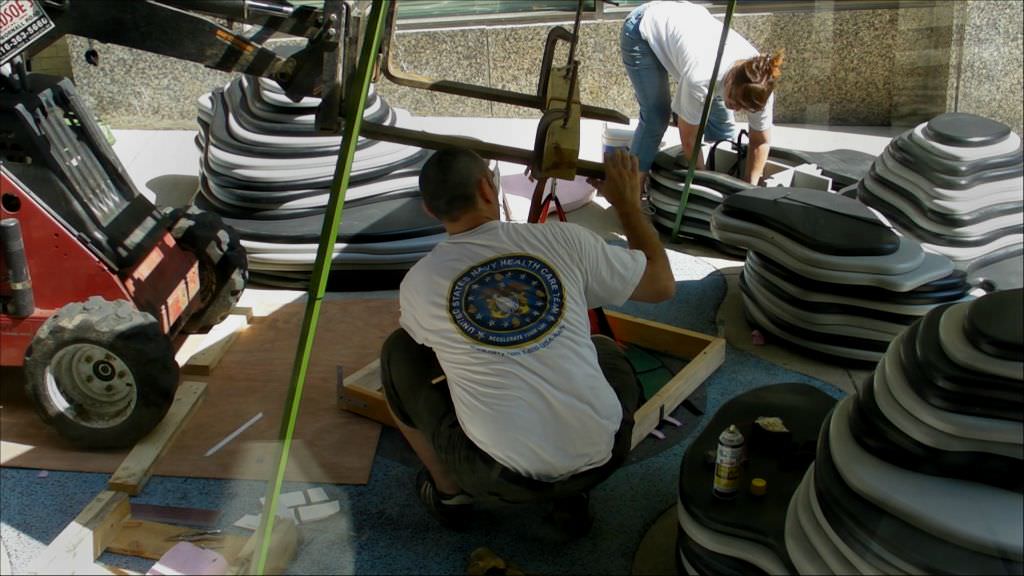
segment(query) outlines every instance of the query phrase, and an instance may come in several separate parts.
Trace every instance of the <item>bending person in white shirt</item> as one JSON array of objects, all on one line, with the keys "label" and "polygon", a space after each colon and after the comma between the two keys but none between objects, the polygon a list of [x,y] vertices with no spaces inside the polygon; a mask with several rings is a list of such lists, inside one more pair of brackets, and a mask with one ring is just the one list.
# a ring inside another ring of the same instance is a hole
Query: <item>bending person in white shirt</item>
[{"label": "bending person in white shirt", "polygon": [[[644,4],[633,10],[624,22],[620,37],[621,56],[639,105],[639,123],[629,150],[638,157],[641,172],[648,173],[673,112],[677,117],[683,157],[687,162],[691,159],[704,104],[708,93],[723,24],[702,7],[688,2],[656,1]],[[707,141],[732,140],[738,136],[733,111],[748,112],[749,144],[744,174],[746,180],[755,185],[760,181],[769,154],[775,84],[781,75],[782,53],[762,54],[737,32],[729,30],[703,138]],[[675,98],[670,95],[669,78],[677,83]],[[704,169],[704,157],[698,156],[698,169]]]},{"label": "bending person in white shirt", "polygon": [[449,236],[409,271],[400,287],[401,327],[386,341],[381,354],[382,376],[386,397],[400,429],[425,466],[416,477],[420,499],[442,524],[456,529],[467,525],[473,497],[491,497],[511,502],[548,500],[555,503],[555,520],[579,536],[590,526],[587,492],[621,465],[629,453],[634,414],[642,394],[629,362],[612,339],[591,334],[589,309],[634,300],[654,302],[672,298],[676,285],[660,238],[640,208],[641,177],[636,158],[621,150],[606,159],[606,181],[594,183],[614,207],[628,239],[629,249],[608,244],[592,231],[570,223],[529,224],[500,222],[498,191],[486,162],[472,151],[456,148],[437,151],[421,170],[420,186],[426,208],[442,222]]}]

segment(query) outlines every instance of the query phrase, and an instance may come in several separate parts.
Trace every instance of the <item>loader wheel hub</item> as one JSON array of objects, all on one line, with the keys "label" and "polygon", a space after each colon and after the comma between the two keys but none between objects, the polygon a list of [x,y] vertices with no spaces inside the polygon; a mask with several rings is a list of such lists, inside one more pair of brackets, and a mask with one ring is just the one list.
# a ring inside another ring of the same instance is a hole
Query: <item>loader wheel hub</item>
[{"label": "loader wheel hub", "polygon": [[135,381],[131,371],[121,358],[100,346],[87,343],[77,343],[65,347],[56,354],[46,371],[47,384],[51,397],[57,401],[58,407],[82,425],[97,427],[107,427],[115,425],[126,419],[133,411],[137,398]]},{"label": "loader wheel hub", "polygon": [[93,365],[93,372],[96,377],[104,382],[108,382],[114,379],[116,375],[116,372],[113,366],[110,362],[104,360],[104,361],[95,362]]}]

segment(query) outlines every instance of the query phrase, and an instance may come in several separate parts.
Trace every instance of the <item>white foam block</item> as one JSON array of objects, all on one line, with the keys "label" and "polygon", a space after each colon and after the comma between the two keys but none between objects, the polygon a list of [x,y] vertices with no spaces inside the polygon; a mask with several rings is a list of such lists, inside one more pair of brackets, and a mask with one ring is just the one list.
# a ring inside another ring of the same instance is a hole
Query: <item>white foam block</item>
[{"label": "white foam block", "polygon": [[[246,514],[234,523],[235,526],[246,529],[253,530],[258,529],[261,515],[257,514]],[[294,509],[285,507],[282,504],[278,509],[277,517],[294,521],[298,524],[298,519]]]},{"label": "white foam block", "polygon": [[340,503],[336,500],[325,502],[298,507],[296,510],[300,523],[306,523],[313,522],[325,519],[340,512]]},{"label": "white foam block", "polygon": [[260,520],[260,515],[246,514],[234,523],[234,526],[250,530],[254,530],[258,529]]},{"label": "white foam block", "polygon": [[[293,492],[285,493],[280,494],[278,501],[279,507],[292,508],[304,505],[307,503],[306,494],[302,491],[297,491]],[[265,505],[265,498],[261,497],[260,500],[261,505]]]},{"label": "white foam block", "polygon": [[308,489],[306,492],[310,503],[317,503],[327,501],[328,497],[325,491],[321,488],[317,487],[317,488]]}]

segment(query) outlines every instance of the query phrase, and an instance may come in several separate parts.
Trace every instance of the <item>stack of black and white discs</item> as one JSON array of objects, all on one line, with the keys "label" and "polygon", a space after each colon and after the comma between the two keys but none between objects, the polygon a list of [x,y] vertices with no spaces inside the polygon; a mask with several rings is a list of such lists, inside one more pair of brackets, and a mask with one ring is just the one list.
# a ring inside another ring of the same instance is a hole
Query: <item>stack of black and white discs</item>
[{"label": "stack of black and white discs", "polygon": [[[730,175],[707,170],[699,170],[694,172],[680,228],[680,233],[709,244],[726,254],[743,257],[744,249],[718,240],[710,230],[711,215],[729,195],[752,188],[747,182]],[[677,165],[675,160],[681,148],[676,146],[666,149],[658,154],[650,170],[646,189],[651,205],[654,209],[653,222],[660,228],[671,231],[674,227],[687,175],[687,169]]]},{"label": "stack of black and white discs", "polygon": [[[253,280],[268,284],[299,285],[307,279],[314,263],[330,188],[335,175],[342,136],[317,134],[313,123],[320,99],[306,98],[294,103],[274,81],[243,75],[199,99],[199,133],[196,141],[201,150],[200,192],[195,205],[217,213],[238,232],[247,251]],[[419,170],[430,152],[418,147],[360,138],[353,162],[340,226],[333,249],[332,270],[367,271],[408,269],[445,237],[441,224],[422,209],[418,187]],[[392,126],[409,114],[392,108],[371,88],[364,111],[365,120]]]},{"label": "stack of black and white discs", "polygon": [[984,281],[998,289],[1016,288],[1024,284],[1024,159],[1020,137],[1004,124],[972,114],[947,112],[896,137],[876,160],[857,188],[858,199],[883,214],[899,231],[920,241],[926,250],[949,256],[959,269],[967,271],[973,284]]},{"label": "stack of black and white discs", "polygon": [[[810,385],[801,383],[780,383],[760,387],[741,394],[724,403],[688,447],[681,466],[676,513],[678,519],[677,544],[677,570],[690,574],[789,574],[794,571],[787,549],[785,531],[788,509],[793,496],[815,456],[814,446],[823,422],[835,405],[835,398]],[[723,475],[716,466],[720,432],[734,426],[743,437],[743,454],[733,492],[721,493]],[[757,423],[768,415],[774,422],[763,427]],[[760,493],[751,490],[756,480],[760,482]]]},{"label": "stack of black and white discs", "polygon": [[802,574],[1020,574],[1024,569],[1024,340],[1024,290],[994,292],[972,302],[937,307],[894,341],[872,376],[854,394],[840,401],[821,429],[815,462],[794,494],[786,519],[786,549],[793,566]]},{"label": "stack of black and white discs", "polygon": [[724,243],[748,249],[740,282],[746,314],[750,322],[776,339],[811,353],[861,362],[877,362],[897,334],[937,305],[973,299],[966,276],[945,256],[925,252],[915,239],[895,234],[878,216],[856,200],[824,191],[795,188],[757,188],[731,194],[712,215],[710,226],[715,238]]}]

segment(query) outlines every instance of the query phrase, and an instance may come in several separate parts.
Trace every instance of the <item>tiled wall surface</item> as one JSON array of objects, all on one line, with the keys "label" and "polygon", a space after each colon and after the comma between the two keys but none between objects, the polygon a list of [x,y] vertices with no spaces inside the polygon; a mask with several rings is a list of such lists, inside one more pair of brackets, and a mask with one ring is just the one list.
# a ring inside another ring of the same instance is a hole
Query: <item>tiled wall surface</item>
[{"label": "tiled wall surface", "polygon": [[957,4],[958,23],[962,22],[963,45],[961,71],[958,88],[951,89],[952,97],[957,97],[957,110],[999,119],[1021,134],[1024,121],[1024,64],[1024,3],[1016,0],[1002,1],[972,0]]},{"label": "tiled wall surface", "polygon": [[[954,107],[999,119],[1021,133],[1021,42],[1022,2],[977,0],[968,2],[940,1],[931,6],[894,9],[832,12],[830,2],[817,2],[818,11],[774,14],[739,14],[734,19],[734,27],[764,51],[785,47],[788,57],[777,93],[776,122],[833,125],[912,125]],[[111,45],[99,45],[102,65],[97,69],[84,63],[85,40],[72,37],[69,42],[75,81],[100,118],[115,127],[194,127],[196,97],[228,80],[230,76],[186,62]],[[524,92],[535,93],[545,36],[551,25],[537,25],[398,32],[393,46],[399,68],[437,79],[448,79]],[[618,55],[619,21],[584,22],[578,54],[581,62],[581,98],[585,103],[613,108],[635,118],[638,110]],[[383,80],[378,88],[392,104],[419,115],[458,116],[538,117],[533,110],[402,87]],[[555,62],[565,62],[564,49]]]},{"label": "tiled wall surface", "polygon": [[955,4],[941,3],[933,7],[897,11],[892,32],[894,38],[893,53],[893,81],[891,111],[893,125],[912,125],[928,119],[944,111],[953,109],[953,100],[949,91],[951,83],[955,86],[958,73],[956,54],[958,38],[955,34]]},{"label": "tiled wall surface", "polygon": [[216,87],[225,85],[232,76],[194,63],[110,44],[94,43],[100,54],[99,66],[92,66],[86,63],[83,55],[89,46],[83,38],[67,36],[76,87],[99,118],[114,128],[179,129],[194,129],[196,125],[196,104],[198,97]]}]

